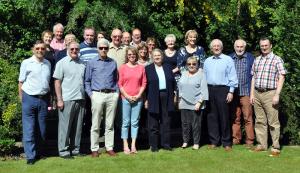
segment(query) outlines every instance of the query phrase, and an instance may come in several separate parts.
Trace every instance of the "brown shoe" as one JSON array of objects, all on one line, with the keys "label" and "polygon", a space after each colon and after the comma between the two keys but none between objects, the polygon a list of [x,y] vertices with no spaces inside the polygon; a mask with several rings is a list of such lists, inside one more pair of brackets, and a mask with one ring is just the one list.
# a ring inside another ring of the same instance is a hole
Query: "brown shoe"
[{"label": "brown shoe", "polygon": [[271,154],[268,156],[273,157],[277,157],[281,154],[280,153],[279,151],[271,151]]},{"label": "brown shoe", "polygon": [[208,145],[208,149],[216,149],[218,147],[216,145],[212,144],[210,145]]},{"label": "brown shoe", "polygon": [[105,152],[110,156],[117,156],[117,154],[112,150],[107,151]]},{"label": "brown shoe", "polygon": [[230,146],[225,146],[224,149],[227,153],[228,152],[232,151],[232,147]]},{"label": "brown shoe", "polygon": [[100,156],[99,155],[98,151],[92,151],[91,156],[91,157],[95,158]]},{"label": "brown shoe", "polygon": [[239,145],[240,143],[240,141],[236,139],[234,139],[233,142],[234,145]]},{"label": "brown shoe", "polygon": [[253,144],[244,144],[245,148],[250,149],[254,148],[253,147]]},{"label": "brown shoe", "polygon": [[254,152],[259,152],[266,151],[266,149],[260,147],[256,147],[251,150]]}]

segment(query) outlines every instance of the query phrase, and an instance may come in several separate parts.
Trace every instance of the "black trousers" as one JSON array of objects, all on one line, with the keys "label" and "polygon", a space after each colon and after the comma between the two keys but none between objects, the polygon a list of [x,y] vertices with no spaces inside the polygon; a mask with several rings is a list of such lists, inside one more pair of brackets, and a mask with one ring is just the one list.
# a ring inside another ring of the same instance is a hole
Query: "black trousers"
[{"label": "black trousers", "polygon": [[229,87],[225,86],[208,86],[209,94],[209,98],[210,108],[209,112],[207,116],[208,126],[208,131],[209,137],[211,144],[216,145],[218,145],[221,139],[221,143],[224,147],[226,146],[230,146],[232,145],[231,134],[230,117],[229,112],[229,105],[226,101],[227,95],[229,91]]},{"label": "black trousers", "polygon": [[160,130],[161,136],[161,146],[164,147],[170,147],[170,118],[169,113],[167,107],[167,92],[160,92],[160,101],[159,106],[160,104],[160,110],[158,114],[156,113],[148,113],[148,118],[149,138],[149,144],[151,148],[158,149],[158,145],[159,133]]},{"label": "black trousers", "polygon": [[188,143],[190,139],[190,135],[192,130],[193,140],[193,144],[199,144],[200,140],[201,132],[201,127],[203,112],[202,110],[198,111],[192,110],[182,109],[181,112],[182,129],[183,141],[184,143]]}]

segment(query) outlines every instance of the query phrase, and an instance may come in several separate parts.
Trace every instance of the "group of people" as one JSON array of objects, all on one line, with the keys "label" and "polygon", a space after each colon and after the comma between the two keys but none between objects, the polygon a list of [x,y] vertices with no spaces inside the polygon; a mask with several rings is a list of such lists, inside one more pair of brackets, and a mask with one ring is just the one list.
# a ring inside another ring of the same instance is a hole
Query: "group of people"
[{"label": "group of people", "polygon": [[[80,146],[83,120],[89,108],[91,112],[90,147],[92,157],[99,157],[99,147],[100,123],[104,121],[106,153],[111,156],[117,155],[114,151],[114,124],[116,115],[121,113],[121,137],[123,141],[123,153],[128,154],[137,154],[136,140],[138,136],[139,122],[142,107],[146,107],[150,150],[156,153],[160,148],[171,151],[170,138],[170,125],[171,119],[177,104],[181,114],[182,134],[183,142],[181,148],[187,148],[192,142],[192,149],[197,150],[200,142],[202,121],[204,113],[208,111],[207,118],[208,134],[210,143],[209,148],[213,149],[222,145],[226,151],[231,151],[233,145],[242,143],[241,121],[245,123],[246,136],[245,141],[247,147],[251,147],[256,152],[268,150],[268,126],[271,133],[272,141],[271,156],[278,156],[280,152],[279,138],[280,134],[280,123],[278,119],[278,103],[286,72],[284,68],[282,59],[273,53],[270,38],[261,38],[259,42],[261,53],[260,57],[254,58],[252,54],[246,51],[246,42],[240,38],[234,42],[234,52],[228,56],[222,53],[223,47],[222,41],[218,39],[212,40],[209,46],[213,56],[206,57],[203,47],[197,45],[198,33],[194,30],[188,30],[185,35],[185,46],[176,51],[176,38],[174,34],[168,34],[165,38],[166,47],[164,51],[156,48],[157,44],[155,38],[149,37],[145,42],[141,40],[141,30],[137,28],[133,29],[131,33],[115,29],[111,33],[111,42],[107,40],[105,32],[99,32],[97,36],[93,27],[86,27],[83,33],[84,41],[79,45],[74,34],[67,34],[63,40],[64,26],[59,23],[53,26],[53,32],[45,30],[42,34],[42,40],[35,43],[32,48],[33,56],[22,61],[19,78],[19,95],[22,102],[23,143],[28,164],[34,164],[42,155],[40,148],[41,144],[45,139],[46,119],[50,99],[58,111],[59,122],[58,127],[58,148],[59,156],[65,159],[70,159],[77,155],[81,155]],[[253,146],[255,137],[254,130],[256,135],[257,147]],[[255,114],[255,124],[253,120],[253,105]]]}]

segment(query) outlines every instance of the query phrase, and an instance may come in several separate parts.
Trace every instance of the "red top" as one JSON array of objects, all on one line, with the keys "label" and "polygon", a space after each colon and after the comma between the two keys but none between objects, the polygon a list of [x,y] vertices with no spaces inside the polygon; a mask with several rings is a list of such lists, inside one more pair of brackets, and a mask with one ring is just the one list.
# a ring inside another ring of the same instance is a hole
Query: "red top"
[{"label": "red top", "polygon": [[[137,65],[133,67],[130,67],[126,64],[124,64],[120,66],[119,71],[119,80],[118,82],[119,88],[123,88],[126,93],[131,96],[134,96],[138,94],[140,90],[141,87],[146,87],[147,81],[145,71],[145,69],[143,65]],[[124,98],[124,97],[122,94],[122,98]]]}]

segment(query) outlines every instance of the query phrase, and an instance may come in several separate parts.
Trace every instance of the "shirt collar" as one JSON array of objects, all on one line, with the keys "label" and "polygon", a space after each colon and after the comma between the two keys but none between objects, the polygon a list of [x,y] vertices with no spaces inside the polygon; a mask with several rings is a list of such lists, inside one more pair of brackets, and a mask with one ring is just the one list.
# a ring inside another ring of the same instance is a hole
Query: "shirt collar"
[{"label": "shirt collar", "polygon": [[263,58],[269,59],[270,58],[273,56],[273,52],[271,51],[268,55],[264,56],[260,56]]}]

